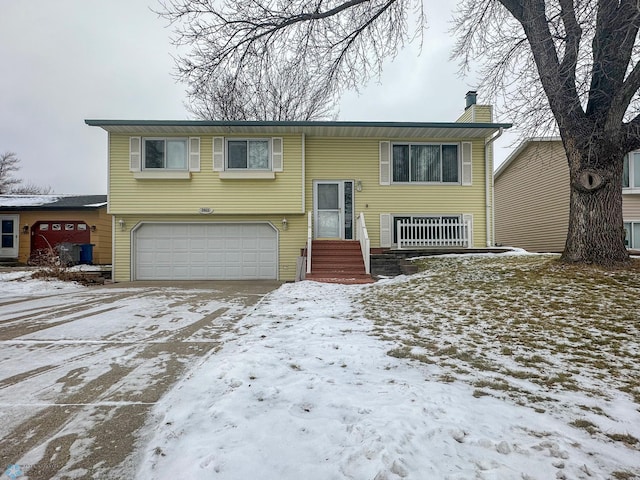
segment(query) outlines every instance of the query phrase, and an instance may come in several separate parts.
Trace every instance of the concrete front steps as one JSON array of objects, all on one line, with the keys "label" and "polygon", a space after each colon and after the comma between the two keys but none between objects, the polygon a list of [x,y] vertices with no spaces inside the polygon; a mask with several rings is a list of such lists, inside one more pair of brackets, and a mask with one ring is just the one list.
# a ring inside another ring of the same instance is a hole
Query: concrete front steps
[{"label": "concrete front steps", "polygon": [[312,270],[310,274],[306,274],[305,279],[315,281],[329,283],[352,284],[360,284],[373,283],[374,281],[370,275],[366,273],[359,242],[351,240],[314,240],[312,243]]}]

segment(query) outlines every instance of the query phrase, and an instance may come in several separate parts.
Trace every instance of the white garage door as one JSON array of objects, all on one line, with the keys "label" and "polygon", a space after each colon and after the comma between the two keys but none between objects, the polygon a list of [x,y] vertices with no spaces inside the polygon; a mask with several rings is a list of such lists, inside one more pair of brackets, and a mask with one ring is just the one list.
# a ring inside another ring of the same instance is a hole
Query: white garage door
[{"label": "white garage door", "polygon": [[273,227],[264,223],[249,224],[195,223],[147,223],[140,226],[134,233],[134,278],[138,280],[234,280],[257,279],[277,279],[278,254],[277,233]]}]

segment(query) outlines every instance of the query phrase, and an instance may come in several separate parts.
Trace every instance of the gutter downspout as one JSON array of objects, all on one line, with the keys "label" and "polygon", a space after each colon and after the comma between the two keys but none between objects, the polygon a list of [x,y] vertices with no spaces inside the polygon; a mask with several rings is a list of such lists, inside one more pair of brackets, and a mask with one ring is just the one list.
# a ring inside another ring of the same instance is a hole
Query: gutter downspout
[{"label": "gutter downspout", "polygon": [[487,236],[486,247],[492,247],[495,242],[494,225],[494,206],[493,183],[493,154],[490,161],[488,154],[489,148],[493,142],[503,135],[504,128],[500,126],[498,133],[489,139],[485,139],[485,183],[486,230]]},{"label": "gutter downspout", "polygon": [[304,214],[306,213],[306,151],[306,134],[302,132],[301,139],[301,148],[302,174],[301,197],[302,200],[301,205],[301,213]]}]

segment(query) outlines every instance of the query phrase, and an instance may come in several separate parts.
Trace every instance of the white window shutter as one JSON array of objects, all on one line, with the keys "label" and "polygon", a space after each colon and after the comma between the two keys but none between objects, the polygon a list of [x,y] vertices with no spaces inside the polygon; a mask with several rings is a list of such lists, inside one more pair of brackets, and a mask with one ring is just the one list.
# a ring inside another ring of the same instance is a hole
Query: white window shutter
[{"label": "white window shutter", "polygon": [[467,247],[471,249],[474,245],[473,240],[473,215],[471,214],[464,214],[462,215],[463,221],[464,223],[468,225],[468,229],[467,233],[468,241]]},{"label": "white window shutter", "polygon": [[472,185],[472,142],[462,142],[462,185]]},{"label": "white window shutter", "polygon": [[283,172],[283,139],[279,137],[274,137],[271,142],[272,148],[272,170],[275,172]]},{"label": "white window shutter", "polygon": [[225,157],[224,152],[225,143],[224,141],[224,137],[213,137],[213,171],[224,171]]},{"label": "white window shutter", "polygon": [[141,137],[130,137],[130,152],[129,150],[130,158],[130,171],[136,172],[141,170]]},{"label": "white window shutter", "polygon": [[380,247],[391,247],[392,239],[391,233],[392,231],[392,214],[380,214]]},{"label": "white window shutter", "polygon": [[189,137],[189,171],[200,172],[200,137]]},{"label": "white window shutter", "polygon": [[386,141],[381,141],[379,147],[380,155],[379,153],[380,161],[380,185],[390,185],[390,180],[391,176],[390,173],[391,163],[390,142]]}]

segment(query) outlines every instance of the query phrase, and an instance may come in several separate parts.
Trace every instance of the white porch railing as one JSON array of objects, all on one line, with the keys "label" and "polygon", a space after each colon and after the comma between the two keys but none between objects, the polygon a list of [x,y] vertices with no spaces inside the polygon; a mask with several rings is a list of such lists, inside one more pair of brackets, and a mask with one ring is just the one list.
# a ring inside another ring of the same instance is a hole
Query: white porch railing
[{"label": "white porch railing", "polygon": [[469,221],[447,218],[417,218],[412,220],[408,219],[401,219],[397,220],[397,248],[440,247],[469,247],[470,226]]},{"label": "white porch railing", "polygon": [[308,230],[307,235],[306,258],[306,273],[311,273],[312,263],[312,251],[313,229],[313,222],[312,213],[310,210],[308,213]]},{"label": "white porch railing", "polygon": [[356,240],[359,241],[365,267],[366,274],[370,274],[370,241],[365,221],[364,213],[362,211],[357,218],[356,233]]}]

